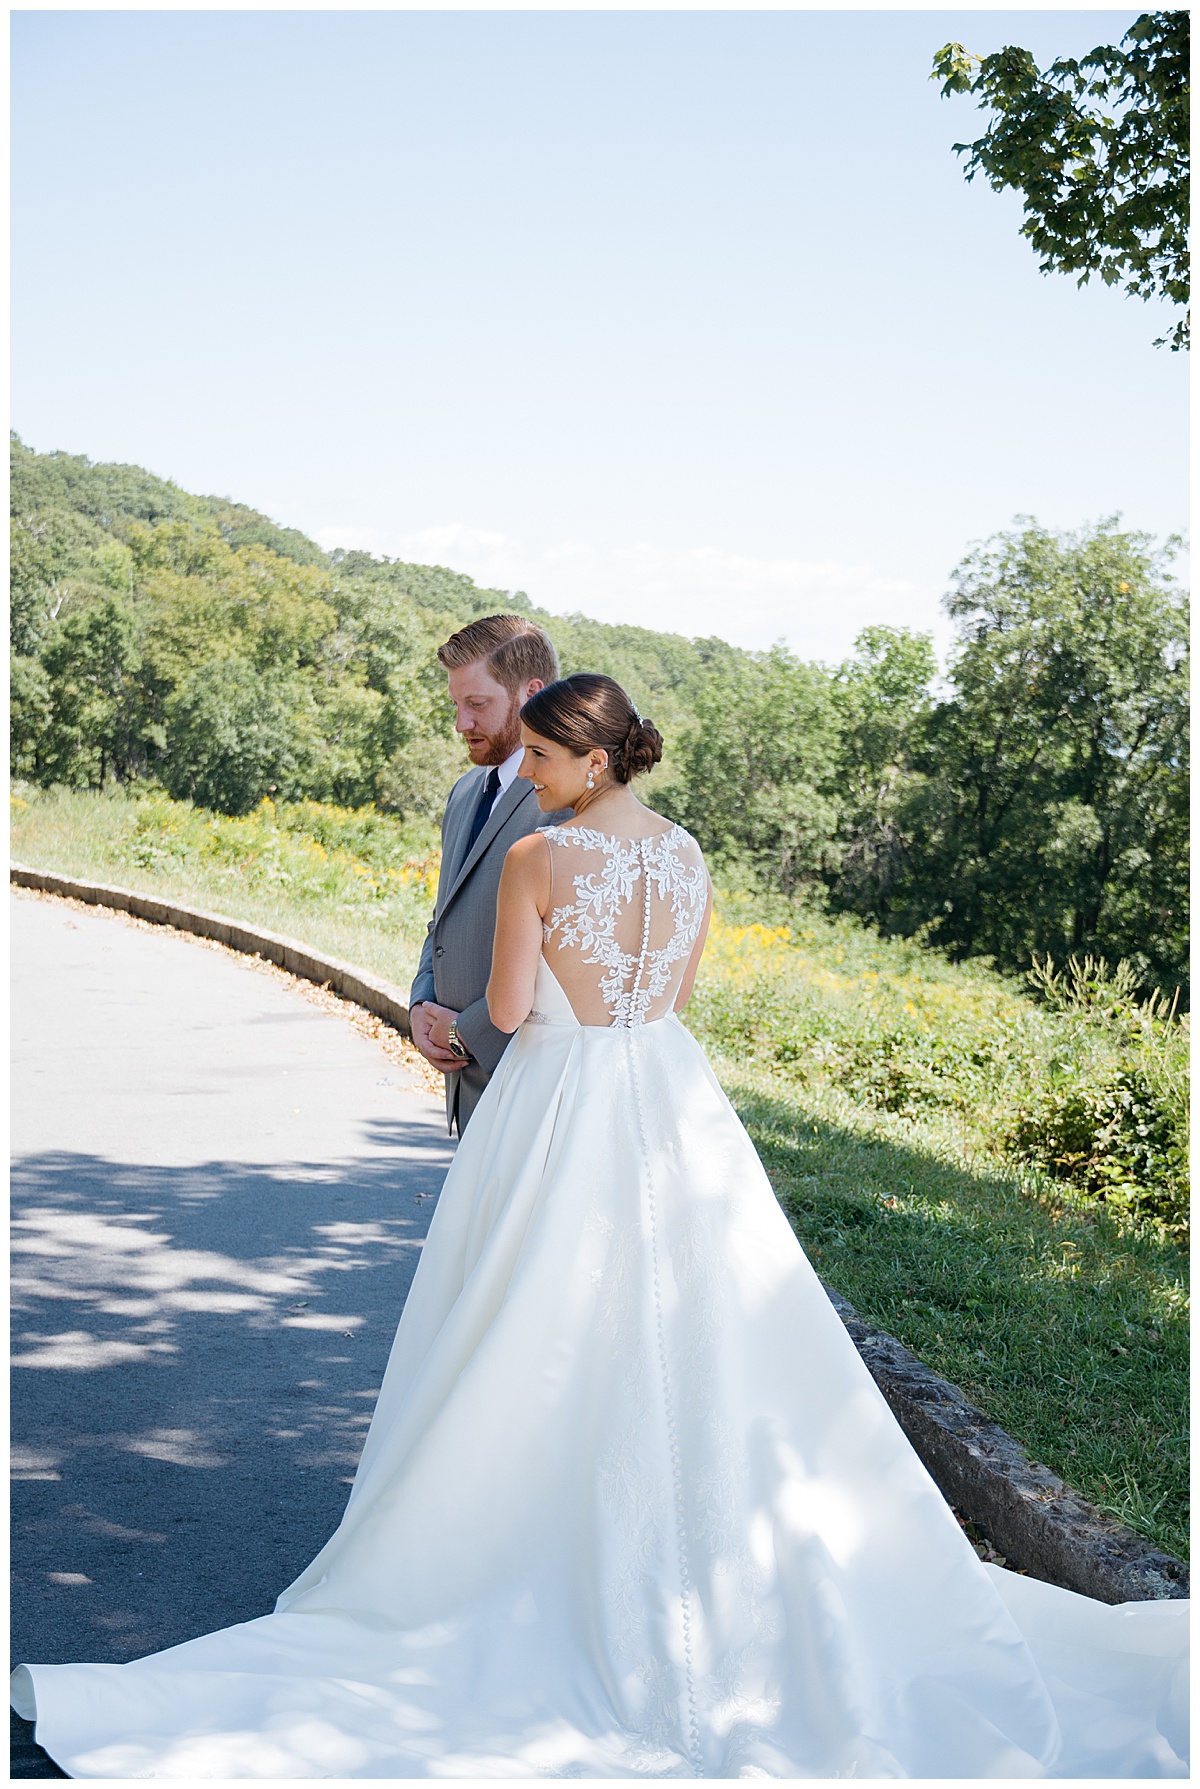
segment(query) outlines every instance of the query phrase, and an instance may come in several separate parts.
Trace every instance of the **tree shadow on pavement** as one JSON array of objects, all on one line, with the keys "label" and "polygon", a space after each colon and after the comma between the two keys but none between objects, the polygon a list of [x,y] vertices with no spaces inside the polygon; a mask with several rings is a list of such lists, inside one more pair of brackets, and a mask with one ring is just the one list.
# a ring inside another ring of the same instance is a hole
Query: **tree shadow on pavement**
[{"label": "tree shadow on pavement", "polygon": [[399,1316],[453,1147],[424,1125],[382,1120],[367,1132],[371,1154],[336,1164],[250,1165],[220,1160],[183,1168],[117,1162],[74,1153],[24,1157],[14,1168],[13,1615],[14,1660],[119,1662],[269,1611],[276,1597],[322,1545],[340,1518]]}]

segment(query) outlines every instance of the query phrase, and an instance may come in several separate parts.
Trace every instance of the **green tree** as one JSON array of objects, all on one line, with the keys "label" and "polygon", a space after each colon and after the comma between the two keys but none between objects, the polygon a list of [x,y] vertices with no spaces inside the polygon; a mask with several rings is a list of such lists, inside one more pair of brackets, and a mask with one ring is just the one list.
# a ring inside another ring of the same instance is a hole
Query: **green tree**
[{"label": "green tree", "polygon": [[34,656],[61,607],[64,593],[63,585],[73,558],[52,511],[11,520],[10,537],[9,621],[11,649],[20,656]]},{"label": "green tree", "polygon": [[202,500],[208,505],[221,536],[231,547],[264,546],[277,555],[290,559],[299,564],[328,568],[328,558],[317,545],[297,530],[278,527],[261,513],[226,499],[209,497]]},{"label": "green tree", "polygon": [[242,656],[263,670],[283,673],[318,664],[323,644],[337,626],[337,613],[325,599],[331,583],[328,574],[281,557],[262,547],[231,549],[214,528],[196,529],[185,523],[168,523],[151,530],[135,524],[130,532],[134,582],[146,617],[147,649],[159,673],[174,682],[214,656]]},{"label": "green tree", "polygon": [[[50,714],[44,730],[31,749],[39,777],[76,786],[102,787],[110,774],[126,781],[145,766],[147,730],[139,682],[142,658],[137,639],[136,619],[127,601],[107,594],[69,614],[54,630],[40,652],[40,664],[50,688]],[[24,672],[28,691],[36,687],[31,672]]]},{"label": "green tree", "polygon": [[694,717],[676,753],[676,780],[663,802],[716,860],[786,892],[817,883],[835,864],[838,805],[834,791],[837,729],[829,675],[820,665],[803,664],[779,645],[762,654],[738,653],[719,642],[709,642],[712,658],[694,702]]},{"label": "green tree", "polygon": [[84,457],[58,452],[37,455],[14,432],[10,437],[10,504],[15,515],[43,508],[63,509],[88,518],[121,538],[127,525],[136,520],[153,525],[174,518],[200,524],[211,514],[205,500],[186,493],[171,482],[157,478],[140,467],[115,463],[95,463]]},{"label": "green tree", "polygon": [[382,698],[372,736],[378,775],[398,751],[422,739],[447,740],[450,736],[450,713],[446,699],[445,674],[436,657],[436,646],[458,622],[450,619],[444,629],[425,612],[415,607],[390,580],[356,580],[335,572],[328,599],[338,612],[338,628],[323,642],[325,677],[363,677],[366,688]]},{"label": "green tree", "polygon": [[109,591],[128,592],[130,585],[130,556],[127,550],[94,524],[67,510],[43,509],[12,516],[10,530],[10,643],[14,651],[25,656],[36,652],[55,621],[66,616],[71,609]]},{"label": "green tree", "polygon": [[314,799],[358,808],[376,800],[387,725],[387,697],[365,684],[365,666],[356,661],[335,676],[291,680],[299,695],[293,713],[296,785]]},{"label": "green tree", "polygon": [[1188,735],[1187,602],[1167,571],[1176,542],[1156,554],[1146,536],[1121,532],[1114,518],[1074,535],[1053,533],[1032,523],[984,543],[959,566],[946,607],[959,625],[959,643],[950,669],[951,695],[932,709],[913,759],[914,777],[901,815],[906,864],[893,897],[895,920],[911,929],[923,923],[957,955],[989,953],[1006,965],[1025,967],[1036,952],[1129,958],[1146,984],[1186,985]]},{"label": "green tree", "polygon": [[37,658],[11,653],[10,658],[10,772],[12,776],[38,780],[41,772],[40,750],[53,714],[53,690],[48,673]]},{"label": "green tree", "polygon": [[168,700],[162,779],[173,798],[194,800],[198,805],[229,814],[245,814],[271,792],[286,797],[297,793],[292,775],[295,765],[294,720],[269,680],[243,659],[227,657],[193,671]]},{"label": "green tree", "polygon": [[904,842],[900,817],[912,780],[909,766],[913,745],[933,703],[929,690],[937,669],[931,637],[908,629],[875,626],[866,628],[856,639],[856,655],[835,672],[831,693],[838,722],[837,783],[842,808],[839,861],[832,889],[834,905],[885,921],[889,918],[891,893],[902,868]]},{"label": "green tree", "polygon": [[380,773],[377,784],[377,799],[380,807],[405,819],[440,820],[447,796],[470,763],[460,740],[442,736],[423,735],[396,749]]},{"label": "green tree", "polygon": [[[941,80],[943,94],[971,93],[998,114],[982,138],[953,148],[967,157],[966,178],[982,171],[995,191],[1012,188],[1024,194],[1024,234],[1041,258],[1041,271],[1074,272],[1082,285],[1095,273],[1107,284],[1122,284],[1133,296],[1187,305],[1189,296],[1189,13],[1178,10],[1141,15],[1117,45],[1101,45],[1080,60],[1061,58],[1041,73],[1029,51],[1011,45],[980,59],[958,43],[947,44],[935,55],[933,78]],[[1178,350],[1189,342],[1190,311],[1160,341]]]}]

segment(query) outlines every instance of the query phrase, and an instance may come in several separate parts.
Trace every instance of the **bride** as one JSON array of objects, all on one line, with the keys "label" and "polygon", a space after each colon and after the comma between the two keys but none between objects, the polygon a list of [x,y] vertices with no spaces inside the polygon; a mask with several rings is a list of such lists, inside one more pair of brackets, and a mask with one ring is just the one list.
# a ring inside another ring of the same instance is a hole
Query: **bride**
[{"label": "bride", "polygon": [[1186,1606],[1175,1602],[1110,1606],[981,1563],[887,1408],[783,1216],[747,1136],[681,1019],[703,946],[712,893],[695,840],[638,802],[630,782],[661,757],[661,739],[609,677],[579,674],[541,689],[522,709],[524,764],[543,812],[572,808],[576,821],[519,840],[505,860],[488,1003],[495,1023],[516,1033],[461,1142],[436,1209],[341,1526],[269,1615],[124,1665],[19,1666],[12,1700],[65,1771],[75,1777],[1118,1777],[1186,1775]]}]

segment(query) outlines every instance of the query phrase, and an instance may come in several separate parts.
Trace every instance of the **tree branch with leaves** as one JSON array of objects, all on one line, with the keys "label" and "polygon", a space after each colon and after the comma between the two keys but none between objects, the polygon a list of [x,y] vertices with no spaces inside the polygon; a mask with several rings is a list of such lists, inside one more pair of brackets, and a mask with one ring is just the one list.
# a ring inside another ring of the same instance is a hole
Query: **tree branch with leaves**
[{"label": "tree branch with leaves", "polygon": [[[970,93],[998,114],[980,139],[953,145],[956,153],[967,155],[966,179],[982,173],[996,192],[1010,187],[1025,196],[1022,232],[1040,257],[1040,271],[1076,273],[1081,286],[1094,275],[1144,300],[1162,299],[1185,308],[1189,302],[1189,13],[1174,11],[1142,14],[1117,45],[1100,45],[1081,59],[1061,58],[1042,73],[1029,51],[1012,45],[980,58],[957,43],[946,44],[934,57],[932,79],[942,81],[942,94]],[[1154,344],[1176,350],[1190,344],[1190,311]]]}]

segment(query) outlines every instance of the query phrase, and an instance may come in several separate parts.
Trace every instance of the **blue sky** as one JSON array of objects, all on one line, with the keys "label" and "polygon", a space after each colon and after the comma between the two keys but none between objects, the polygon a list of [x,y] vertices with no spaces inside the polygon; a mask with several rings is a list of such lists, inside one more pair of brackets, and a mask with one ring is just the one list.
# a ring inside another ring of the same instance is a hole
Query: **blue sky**
[{"label": "blue sky", "polygon": [[1111,290],[1038,274],[1014,196],[965,182],[950,145],[983,129],[972,101],[943,101],[928,75],[933,51],[952,37],[981,52],[1019,41],[1044,61],[1118,38],[1135,12],[946,12],[19,12],[14,15],[14,425],[32,445],[140,463],[191,488],[236,497],[323,541],[449,565],[551,607],[763,645],[780,636],[805,657],[840,658],[869,621],[945,630],[937,603],[968,544],[1028,513],[1061,528],[1113,513],[1160,536],[1186,521],[1186,357],[1151,347],[1167,315]]}]

